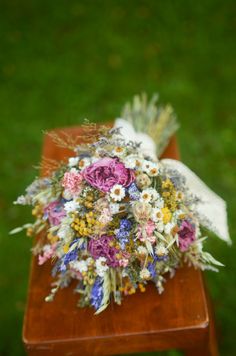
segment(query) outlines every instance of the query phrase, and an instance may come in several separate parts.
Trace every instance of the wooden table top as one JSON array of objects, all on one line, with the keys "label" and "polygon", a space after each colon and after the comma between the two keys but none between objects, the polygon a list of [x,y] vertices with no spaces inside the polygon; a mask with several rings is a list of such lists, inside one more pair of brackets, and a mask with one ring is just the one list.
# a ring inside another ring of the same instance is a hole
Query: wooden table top
[{"label": "wooden table top", "polygon": [[[145,293],[137,292],[133,295],[124,297],[121,307],[111,302],[109,307],[96,317],[92,308],[81,309],[75,306],[80,295],[73,293],[74,284],[58,292],[53,302],[48,303],[43,300],[49,293],[52,280],[50,272],[52,267],[50,262],[40,267],[33,256],[32,261],[27,304],[25,312],[23,331],[23,340],[29,354],[36,355],[55,353],[57,355],[100,355],[159,350],[169,348],[182,348],[191,347],[192,344],[207,338],[207,328],[209,320],[206,297],[202,273],[191,268],[186,267],[180,268],[173,279],[167,278],[163,294],[159,295],[154,285],[150,282]],[[61,160],[66,158],[71,152],[56,146],[50,137],[46,135],[43,150],[43,156],[52,159]],[[178,159],[179,156],[175,138],[173,138],[163,156]],[[80,128],[75,127],[62,130],[73,135],[81,133]]]}]

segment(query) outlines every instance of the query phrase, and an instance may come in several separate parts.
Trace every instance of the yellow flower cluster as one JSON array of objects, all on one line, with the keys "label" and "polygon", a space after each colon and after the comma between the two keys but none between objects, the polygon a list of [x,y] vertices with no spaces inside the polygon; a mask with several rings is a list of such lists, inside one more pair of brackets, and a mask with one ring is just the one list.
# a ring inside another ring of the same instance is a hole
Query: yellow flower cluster
[{"label": "yellow flower cluster", "polygon": [[92,192],[89,192],[83,200],[82,203],[86,208],[90,209],[94,208],[93,207],[94,196]]},{"label": "yellow flower cluster", "polygon": [[58,241],[59,237],[51,232],[50,231],[47,235],[47,237],[51,244],[53,244]]},{"label": "yellow flower cluster", "polygon": [[[119,288],[119,290],[125,294],[126,295],[131,295],[135,293],[136,291],[136,290],[131,283],[130,280],[129,280],[125,281],[125,282],[124,286]],[[145,292],[146,290],[146,288],[144,284],[139,282],[138,287],[141,292]]]},{"label": "yellow flower cluster", "polygon": [[136,291],[136,290],[132,284],[131,284],[130,280],[126,280],[123,287],[121,287],[118,289],[126,295],[131,295],[135,293]]},{"label": "yellow flower cluster", "polygon": [[170,222],[170,221],[172,217],[172,215],[168,207],[165,207],[161,209],[163,216],[163,223],[166,224],[169,222]]},{"label": "yellow flower cluster", "polygon": [[165,204],[169,209],[172,213],[173,212],[177,209],[177,194],[174,185],[168,177],[167,179],[162,182],[162,196],[165,202]]},{"label": "yellow flower cluster", "polygon": [[84,236],[88,237],[102,229],[103,225],[100,221],[96,219],[96,215],[97,214],[92,211],[91,211],[82,216],[78,216],[74,215],[74,219],[71,225],[71,226],[80,236]]},{"label": "yellow flower cluster", "polygon": [[38,204],[37,205],[36,204],[32,210],[32,215],[37,218],[41,218],[43,215],[43,209],[42,205]]},{"label": "yellow flower cluster", "polygon": [[91,261],[89,265],[88,266],[88,271],[86,272],[82,272],[84,284],[87,285],[93,286],[92,285],[94,284],[96,276],[94,269],[94,261]]},{"label": "yellow flower cluster", "polygon": [[141,292],[145,292],[146,290],[146,288],[144,284],[140,283],[139,282],[138,286]]},{"label": "yellow flower cluster", "polygon": [[32,227],[29,227],[28,229],[27,227],[26,234],[28,237],[32,237],[34,235],[34,231]]}]

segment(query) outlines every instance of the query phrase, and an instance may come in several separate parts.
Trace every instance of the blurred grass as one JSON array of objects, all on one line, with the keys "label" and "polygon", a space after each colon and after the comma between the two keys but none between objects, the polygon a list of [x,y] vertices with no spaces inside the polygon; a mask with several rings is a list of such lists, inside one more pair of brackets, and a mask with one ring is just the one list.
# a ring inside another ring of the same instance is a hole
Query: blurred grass
[{"label": "blurred grass", "polygon": [[[23,235],[8,237],[8,230],[29,220],[29,210],[11,206],[12,202],[32,180],[35,174],[31,166],[40,160],[43,130],[59,126],[80,124],[85,116],[94,121],[108,120],[119,114],[121,106],[135,94],[145,90],[150,94],[159,91],[162,103],[171,102],[177,113],[182,127],[179,132],[182,160],[228,202],[231,233],[233,238],[236,231],[235,217],[236,147],[235,139],[236,119],[235,82],[236,76],[235,55],[236,50],[235,41],[236,25],[234,17],[236,6],[235,1],[215,0],[198,1],[123,1],[52,1],[2,0],[0,4],[0,133],[1,167],[0,202],[0,355],[24,355],[21,339],[22,320],[26,296],[31,242]],[[219,274],[207,273],[208,284],[215,306],[221,355],[236,355],[235,333],[236,257],[235,245],[229,249],[222,241],[209,241],[208,246],[217,258],[227,265]],[[168,355],[177,355],[174,351]]]}]

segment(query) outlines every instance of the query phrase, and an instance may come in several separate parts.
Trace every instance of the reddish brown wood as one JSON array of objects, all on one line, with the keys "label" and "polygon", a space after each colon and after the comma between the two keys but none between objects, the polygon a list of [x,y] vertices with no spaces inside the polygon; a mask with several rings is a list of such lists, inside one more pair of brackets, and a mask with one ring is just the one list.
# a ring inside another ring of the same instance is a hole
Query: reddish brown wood
[{"label": "reddish brown wood", "polygon": [[[66,355],[70,356],[77,355],[89,356],[94,355],[110,355],[136,352],[153,351],[175,348],[188,350],[188,354],[217,355],[217,348],[211,326],[213,325],[209,309],[209,305],[201,272],[187,267],[179,269],[173,279],[167,279],[164,293],[159,296],[154,286],[150,283],[145,293],[138,292],[131,296],[125,297],[121,306],[112,303],[104,312],[96,316],[91,308],[80,309],[76,307],[78,296],[73,291],[74,284],[58,293],[53,303],[47,303],[43,300],[49,292],[52,279],[50,275],[51,265],[49,263],[39,267],[34,257],[32,262],[27,305],[25,313],[23,332],[23,339],[28,355]],[[70,152],[55,145],[49,136],[45,136],[43,156],[51,159],[62,160],[66,158]],[[179,157],[175,138],[173,138],[163,156],[174,158]],[[81,134],[80,128],[75,127],[63,130],[73,135]],[[209,339],[213,346],[209,346]]]}]

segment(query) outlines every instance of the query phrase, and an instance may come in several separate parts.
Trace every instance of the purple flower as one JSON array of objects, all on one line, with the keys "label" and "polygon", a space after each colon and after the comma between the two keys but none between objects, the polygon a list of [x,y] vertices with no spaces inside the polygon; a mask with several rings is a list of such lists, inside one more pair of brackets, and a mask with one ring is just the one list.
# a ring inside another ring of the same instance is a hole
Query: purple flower
[{"label": "purple flower", "polygon": [[101,237],[97,237],[90,240],[88,245],[88,249],[94,259],[98,259],[100,257],[105,257],[107,261],[107,265],[112,267],[116,267],[120,264],[119,263],[115,255],[119,252],[117,248],[115,248],[113,244],[115,241],[113,236],[102,235]]},{"label": "purple flower", "polygon": [[102,279],[99,277],[97,277],[91,291],[90,300],[92,306],[97,310],[101,305],[103,297],[103,290]]},{"label": "purple flower", "polygon": [[78,248],[76,248],[71,251],[70,251],[64,255],[63,256],[60,261],[60,266],[59,264],[58,268],[60,272],[65,272],[66,270],[66,268],[69,263],[69,262],[77,260],[78,256]]},{"label": "purple flower", "polygon": [[104,192],[109,192],[115,184],[119,184],[125,187],[127,187],[134,181],[135,177],[134,171],[130,169],[126,168],[122,162],[120,162],[118,158],[112,158],[106,157],[101,159],[93,164],[85,168],[82,172],[83,178],[92,186]]},{"label": "purple flower", "polygon": [[130,231],[132,226],[131,222],[129,220],[125,218],[124,218],[120,220],[120,229],[125,230],[126,230]]},{"label": "purple flower", "polygon": [[125,245],[128,241],[128,239],[132,226],[131,222],[127,219],[124,218],[120,220],[120,226],[118,230],[116,232],[116,236],[119,240],[122,249],[126,248],[125,247]]},{"label": "purple flower", "polygon": [[54,201],[50,203],[44,208],[44,217],[48,219],[50,224],[53,226],[55,226],[59,225],[62,219],[66,214],[63,203],[59,201]]},{"label": "purple flower", "polygon": [[138,188],[137,189],[137,185],[133,182],[128,188],[128,192],[131,200],[139,200],[140,196],[140,192]]},{"label": "purple flower", "polygon": [[128,236],[129,238],[129,231],[120,229],[116,232],[116,236],[118,239],[120,243],[121,248],[122,250],[125,249],[125,246],[128,241],[129,241]]},{"label": "purple flower", "polygon": [[180,250],[183,252],[188,250],[189,246],[194,242],[196,238],[195,233],[195,229],[194,225],[189,222],[188,220],[184,220],[181,225],[180,228],[179,232],[178,230],[179,242]]},{"label": "purple flower", "polygon": [[152,278],[155,278],[157,276],[156,267],[156,263],[154,259],[153,263],[149,262],[147,268],[148,269],[150,273]]}]

